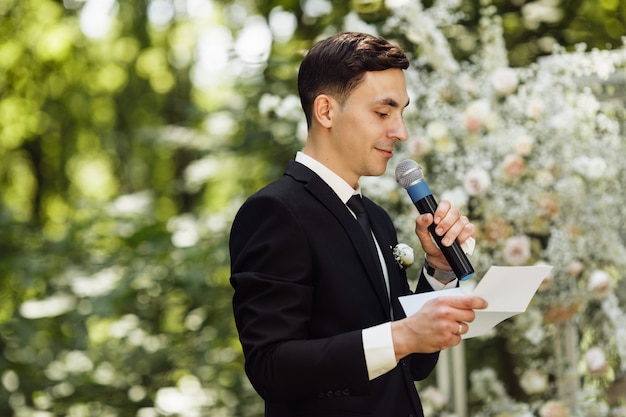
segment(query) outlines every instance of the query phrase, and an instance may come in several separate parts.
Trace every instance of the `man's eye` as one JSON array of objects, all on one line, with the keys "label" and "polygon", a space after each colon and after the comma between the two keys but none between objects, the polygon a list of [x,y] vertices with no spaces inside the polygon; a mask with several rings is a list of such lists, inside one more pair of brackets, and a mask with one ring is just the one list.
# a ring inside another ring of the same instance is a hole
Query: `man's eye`
[{"label": "man's eye", "polygon": [[388,113],[381,112],[377,112],[378,115],[382,118],[384,118],[388,116]]}]

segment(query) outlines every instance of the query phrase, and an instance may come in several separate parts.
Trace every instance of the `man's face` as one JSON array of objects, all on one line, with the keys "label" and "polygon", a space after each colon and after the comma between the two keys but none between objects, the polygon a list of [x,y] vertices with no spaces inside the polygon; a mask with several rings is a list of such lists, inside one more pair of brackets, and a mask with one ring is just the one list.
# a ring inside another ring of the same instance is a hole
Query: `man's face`
[{"label": "man's face", "polygon": [[384,173],[397,141],[405,141],[408,136],[402,114],[409,101],[404,73],[399,68],[366,73],[363,81],[350,95],[345,102],[334,111],[331,132],[332,144],[337,158],[335,170],[350,184],[355,185],[360,176],[378,176]]}]

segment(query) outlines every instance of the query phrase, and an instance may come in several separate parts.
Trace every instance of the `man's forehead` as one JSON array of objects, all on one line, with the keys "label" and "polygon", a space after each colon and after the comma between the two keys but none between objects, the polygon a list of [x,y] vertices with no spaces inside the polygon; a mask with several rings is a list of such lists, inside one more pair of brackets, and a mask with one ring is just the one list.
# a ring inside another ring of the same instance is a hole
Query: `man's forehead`
[{"label": "man's forehead", "polygon": [[391,69],[387,70],[366,72],[364,79],[357,89],[361,88],[377,95],[373,99],[376,104],[387,105],[394,107],[404,107],[409,104],[409,100],[407,92],[405,79],[403,70],[398,69]]}]

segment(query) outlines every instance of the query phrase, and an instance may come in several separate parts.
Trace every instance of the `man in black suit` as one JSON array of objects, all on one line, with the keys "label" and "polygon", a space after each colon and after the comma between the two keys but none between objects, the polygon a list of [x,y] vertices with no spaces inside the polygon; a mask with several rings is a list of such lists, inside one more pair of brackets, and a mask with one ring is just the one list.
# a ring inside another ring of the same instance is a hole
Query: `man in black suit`
[{"label": "man in black suit", "polygon": [[[396,143],[408,139],[401,112],[409,103],[403,70],[409,66],[404,51],[382,39],[359,33],[342,33],[314,44],[301,65],[297,84],[309,128],[305,148],[288,165],[283,177],[250,197],[239,210],[232,227],[230,242],[234,313],[246,361],[246,372],[255,389],[265,400],[267,417],[328,416],[424,416],[414,382],[428,376],[436,363],[439,350],[458,344],[476,310],[487,306],[484,300],[474,297],[440,297],[426,304],[418,313],[406,318],[397,298],[410,293],[405,270],[395,262],[391,249],[398,244],[394,226],[387,212],[367,198],[362,199],[375,240],[373,251],[355,216],[358,209],[346,206],[354,194],[360,194],[359,177],[383,175]],[[417,216],[415,231],[427,256],[418,284],[418,293],[457,285],[447,261],[430,236],[427,227],[434,221],[447,246],[456,239],[463,243],[475,236],[475,226],[444,200],[434,213]]]}]

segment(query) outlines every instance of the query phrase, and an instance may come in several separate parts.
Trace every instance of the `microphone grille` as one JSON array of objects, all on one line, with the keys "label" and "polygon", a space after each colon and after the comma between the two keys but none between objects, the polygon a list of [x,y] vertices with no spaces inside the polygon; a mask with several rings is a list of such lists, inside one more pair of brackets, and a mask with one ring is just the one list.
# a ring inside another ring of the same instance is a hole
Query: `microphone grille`
[{"label": "microphone grille", "polygon": [[411,160],[404,160],[397,165],[395,172],[396,180],[403,188],[408,189],[412,185],[416,183],[424,180],[423,172],[420,166],[415,161]]}]

